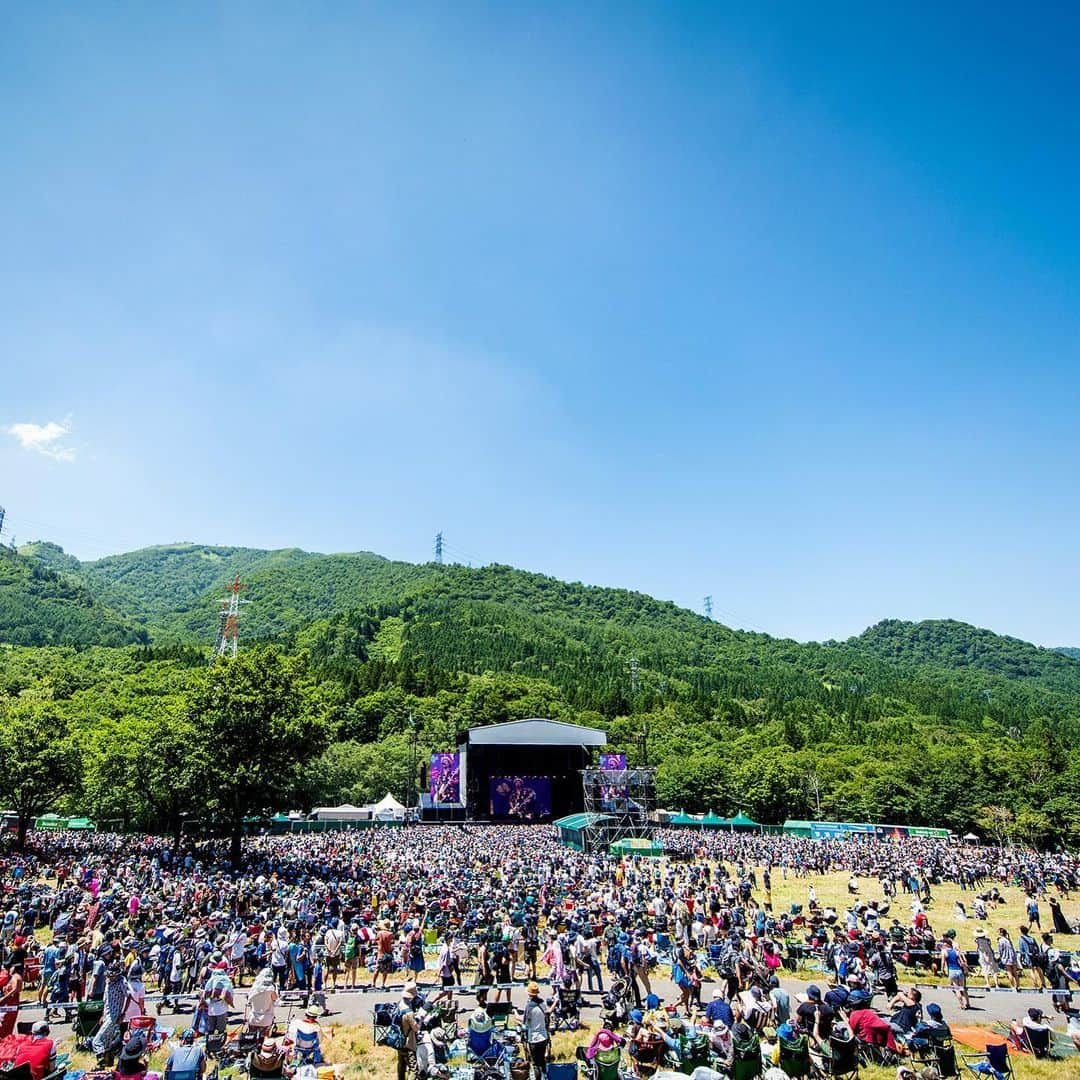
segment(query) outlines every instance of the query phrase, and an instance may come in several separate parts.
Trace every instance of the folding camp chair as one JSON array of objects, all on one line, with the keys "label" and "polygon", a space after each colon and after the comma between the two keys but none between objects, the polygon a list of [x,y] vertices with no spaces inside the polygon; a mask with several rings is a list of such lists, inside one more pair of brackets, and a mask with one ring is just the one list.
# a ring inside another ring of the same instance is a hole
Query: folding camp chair
[{"label": "folding camp chair", "polygon": [[1024,1026],[1022,1029],[1021,1040],[1023,1047],[1029,1051],[1035,1058],[1047,1058],[1051,1056],[1051,1032],[1050,1028],[1034,1029]]},{"label": "folding camp chair", "polygon": [[792,1039],[779,1038],[779,1066],[791,1080],[798,1080],[809,1076],[811,1072],[811,1062],[808,1039],[804,1034]]},{"label": "folding camp chair", "polygon": [[924,1045],[917,1047],[911,1047],[913,1061],[921,1065],[930,1066],[936,1069],[941,1080],[950,1080],[960,1075],[955,1048],[950,1040],[930,1040]]},{"label": "folding camp chair", "polygon": [[372,1033],[373,1043],[377,1046],[388,1046],[393,1049],[397,1049],[403,1044],[403,1035],[399,1020],[399,1008],[394,1002],[381,1002],[374,1005],[372,1016]]},{"label": "folding camp chair", "polygon": [[762,1074],[763,1066],[759,1037],[755,1036],[744,1042],[733,1041],[733,1061],[731,1073],[732,1080],[753,1080]]},{"label": "folding camp chair", "polygon": [[561,1063],[549,1063],[547,1066],[547,1076],[548,1080],[577,1080],[578,1074],[577,1062],[563,1062]]},{"label": "folding camp chair", "polygon": [[248,1072],[249,1080],[284,1080],[284,1060],[282,1060],[282,1064],[277,1068],[273,1070],[266,1070],[260,1069],[253,1061],[248,1067]]},{"label": "folding camp chair", "polygon": [[584,1080],[622,1080],[621,1057],[621,1049],[618,1045],[606,1050],[598,1050],[591,1060],[586,1055],[586,1047],[579,1045],[576,1049],[576,1058],[579,1063],[579,1070],[583,1075]]},{"label": "folding camp chair", "polygon": [[879,1065],[887,1067],[896,1067],[900,1061],[900,1054],[896,1051],[889,1048],[886,1041],[888,1033],[887,1030],[872,1041],[857,1039],[857,1051],[863,1065]]},{"label": "folding camp chair", "polygon": [[191,1069],[170,1071],[166,1070],[163,1074],[164,1080],[199,1080],[199,1071],[196,1067]]},{"label": "folding camp chair", "polygon": [[819,1062],[821,1071],[833,1077],[853,1076],[858,1080],[860,1065],[857,1042],[854,1038],[841,1036],[834,1032],[829,1041],[828,1054],[820,1058]]},{"label": "folding camp chair", "polygon": [[[24,1062],[6,1069],[0,1070],[0,1076],[7,1080],[32,1080],[33,1076],[31,1063]],[[65,1055],[58,1055],[56,1068],[45,1076],[43,1080],[61,1080],[66,1074],[69,1056]]]},{"label": "folding camp chair", "polygon": [[1011,1060],[1007,1043],[987,1044],[984,1054],[960,1054],[961,1058],[965,1066],[976,1076],[982,1078],[990,1077],[994,1080],[1013,1080],[1014,1075]]},{"label": "folding camp chair", "polygon": [[651,1077],[660,1067],[663,1062],[666,1052],[666,1045],[662,1039],[657,1037],[642,1041],[638,1041],[632,1044],[631,1062],[634,1076],[639,1077]]},{"label": "folding camp chair", "polygon": [[78,1051],[87,1049],[91,1038],[99,1027],[104,1009],[104,1001],[87,1000],[78,1003],[73,1031],[75,1038],[75,1047]]},{"label": "folding camp chair", "polygon": [[678,1071],[690,1076],[699,1067],[711,1068],[711,1050],[709,1040],[705,1035],[696,1035],[682,1040],[679,1057]]},{"label": "folding camp chair", "polygon": [[579,993],[575,987],[558,987],[555,1006],[550,1015],[552,1034],[561,1031],[575,1031],[580,1027],[581,1019],[581,1001]]},{"label": "folding camp chair", "polygon": [[502,1029],[506,1029],[510,1024],[513,1012],[513,1007],[510,1001],[500,1001],[498,1002],[488,1002],[485,1006],[485,1010],[495,1026]]}]

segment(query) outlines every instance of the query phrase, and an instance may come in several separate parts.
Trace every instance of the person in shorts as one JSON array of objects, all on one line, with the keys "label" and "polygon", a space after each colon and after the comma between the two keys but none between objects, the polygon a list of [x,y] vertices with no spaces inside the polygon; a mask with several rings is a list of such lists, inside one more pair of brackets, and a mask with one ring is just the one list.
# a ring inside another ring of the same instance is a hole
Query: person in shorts
[{"label": "person in shorts", "polygon": [[966,985],[968,966],[966,959],[955,943],[955,931],[946,931],[940,954],[941,967],[947,976],[949,985],[953,991],[962,1010],[967,1010],[971,1007]]},{"label": "person in shorts", "polygon": [[331,990],[337,990],[339,974],[342,968],[343,950],[345,936],[341,922],[336,920],[326,931],[323,938],[323,944],[325,964],[325,971],[331,985]]},{"label": "person in shorts", "polygon": [[382,988],[385,989],[388,975],[393,972],[394,960],[394,936],[387,921],[379,922],[375,939],[376,955],[376,965],[372,976],[371,987],[374,988],[378,979],[382,978]]}]

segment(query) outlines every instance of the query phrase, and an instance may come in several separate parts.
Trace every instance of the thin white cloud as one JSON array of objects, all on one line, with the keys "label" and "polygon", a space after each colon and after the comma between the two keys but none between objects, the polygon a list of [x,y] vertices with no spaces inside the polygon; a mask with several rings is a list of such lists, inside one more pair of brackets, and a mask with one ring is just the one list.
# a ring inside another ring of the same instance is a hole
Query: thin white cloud
[{"label": "thin white cloud", "polygon": [[50,421],[43,425],[32,423],[15,423],[6,428],[6,432],[17,440],[23,449],[38,453],[60,462],[71,462],[75,460],[76,452],[74,448],[64,444],[63,440],[71,433],[70,421],[59,422]]}]

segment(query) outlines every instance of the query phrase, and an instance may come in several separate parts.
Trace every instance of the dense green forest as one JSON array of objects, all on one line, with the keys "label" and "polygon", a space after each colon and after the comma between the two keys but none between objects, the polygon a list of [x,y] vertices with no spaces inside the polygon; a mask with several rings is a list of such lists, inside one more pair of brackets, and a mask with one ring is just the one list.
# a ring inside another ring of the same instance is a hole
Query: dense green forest
[{"label": "dense green forest", "polygon": [[[410,790],[410,716],[415,720],[419,757],[450,746],[461,727],[538,715],[603,726],[615,747],[657,766],[661,802],[673,808],[746,811],[768,822],[807,815],[997,829],[1040,843],[1080,840],[1080,660],[957,622],[884,622],[845,642],[801,643],[735,630],[641,593],[572,584],[502,566],[475,568],[397,563],[372,554],[325,554],[172,544],[82,564],[53,544],[37,543],[0,557],[0,643],[0,721],[6,728],[55,733],[41,745],[54,755],[54,779],[28,798],[35,810],[72,808],[139,827],[170,828],[183,818],[221,824],[245,809],[366,800]],[[241,714],[254,724],[253,745],[273,722],[304,731],[304,752],[278,756],[279,782],[231,803],[206,795],[205,718],[213,713],[217,682],[243,682]],[[243,658],[231,675],[206,663],[225,586],[237,572],[244,578]],[[287,715],[258,715],[254,686],[269,671],[289,684]]]}]

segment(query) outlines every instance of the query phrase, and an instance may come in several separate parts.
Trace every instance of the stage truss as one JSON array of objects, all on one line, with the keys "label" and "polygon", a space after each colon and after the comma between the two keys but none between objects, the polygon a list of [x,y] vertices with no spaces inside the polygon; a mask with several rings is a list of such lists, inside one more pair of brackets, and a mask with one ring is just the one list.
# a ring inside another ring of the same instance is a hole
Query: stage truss
[{"label": "stage truss", "polygon": [[584,800],[583,809],[592,819],[582,832],[584,850],[588,852],[607,851],[611,844],[626,838],[653,839],[656,802],[655,768],[632,768],[617,770],[590,768],[581,770]]}]

